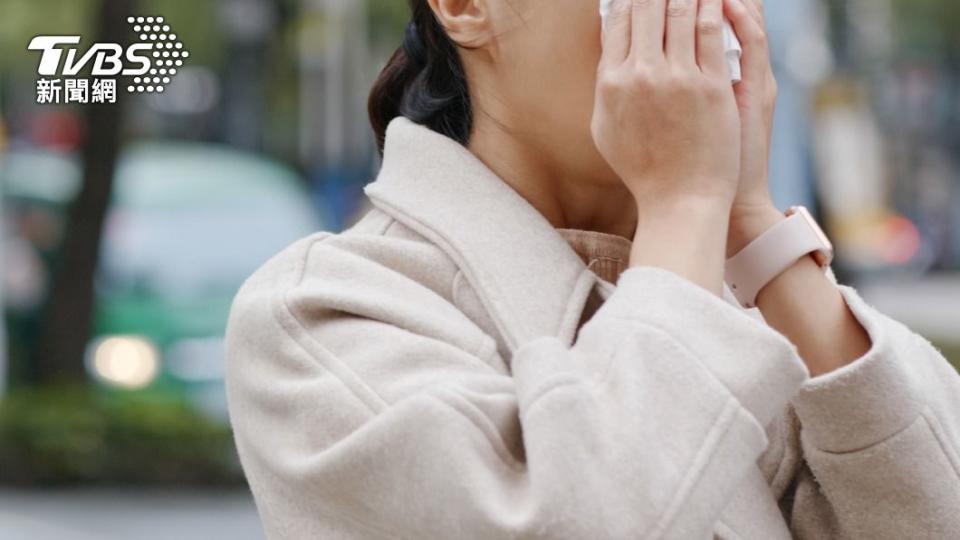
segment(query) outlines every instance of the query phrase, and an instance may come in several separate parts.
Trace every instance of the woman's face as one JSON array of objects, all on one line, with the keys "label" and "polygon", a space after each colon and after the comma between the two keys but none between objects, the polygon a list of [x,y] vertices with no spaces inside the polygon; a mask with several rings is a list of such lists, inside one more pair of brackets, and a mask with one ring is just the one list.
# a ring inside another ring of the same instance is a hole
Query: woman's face
[{"label": "woman's face", "polygon": [[478,70],[466,59],[477,114],[487,113],[525,142],[535,146],[541,154],[563,170],[586,180],[606,183],[618,181],[595,148],[590,131],[597,66],[601,52],[599,0],[489,0],[485,4],[492,36],[478,51],[483,55],[483,66]]}]

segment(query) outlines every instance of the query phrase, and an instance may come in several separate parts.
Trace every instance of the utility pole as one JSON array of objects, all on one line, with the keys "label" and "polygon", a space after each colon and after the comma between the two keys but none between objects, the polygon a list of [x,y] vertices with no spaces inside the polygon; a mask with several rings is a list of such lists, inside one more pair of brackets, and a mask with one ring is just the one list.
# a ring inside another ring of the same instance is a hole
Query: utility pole
[{"label": "utility pole", "polygon": [[329,205],[326,214],[334,219],[334,226],[342,225],[359,195],[363,178],[368,172],[372,147],[366,112],[366,98],[372,80],[368,71],[369,61],[366,0],[301,0],[302,29],[299,39],[300,75],[300,159],[309,173],[320,202]]},{"label": "utility pole", "polygon": [[278,6],[274,0],[221,0],[220,11],[227,38],[227,55],[229,59],[224,68],[223,100],[224,116],[222,124],[223,138],[230,145],[253,151],[259,151],[263,144],[265,107],[264,74],[267,57],[267,44],[276,33]]}]

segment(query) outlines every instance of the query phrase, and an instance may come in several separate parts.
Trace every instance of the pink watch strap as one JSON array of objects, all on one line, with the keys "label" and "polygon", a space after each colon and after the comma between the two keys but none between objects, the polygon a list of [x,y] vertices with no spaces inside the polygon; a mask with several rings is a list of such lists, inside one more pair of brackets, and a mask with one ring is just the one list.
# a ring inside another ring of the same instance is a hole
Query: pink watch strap
[{"label": "pink watch strap", "polygon": [[725,267],[725,280],[734,295],[743,307],[748,308],[756,307],[756,299],[760,291],[771,281],[793,265],[801,258],[815,252],[823,255],[817,257],[820,267],[827,267],[831,263],[833,255],[833,247],[819,226],[806,209],[802,207],[793,207],[789,213],[789,217],[773,227],[727,261]]}]

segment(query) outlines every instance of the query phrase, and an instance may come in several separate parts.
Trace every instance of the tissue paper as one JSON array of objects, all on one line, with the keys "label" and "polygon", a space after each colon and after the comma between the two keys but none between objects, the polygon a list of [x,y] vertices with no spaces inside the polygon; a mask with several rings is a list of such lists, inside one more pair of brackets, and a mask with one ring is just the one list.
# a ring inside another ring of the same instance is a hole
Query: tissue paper
[{"label": "tissue paper", "polygon": [[[741,69],[742,47],[729,21],[725,21],[724,32],[725,55],[727,60],[731,76],[731,81],[734,83],[740,82],[742,75]],[[600,12],[601,18],[604,24],[614,0],[600,0]]]}]

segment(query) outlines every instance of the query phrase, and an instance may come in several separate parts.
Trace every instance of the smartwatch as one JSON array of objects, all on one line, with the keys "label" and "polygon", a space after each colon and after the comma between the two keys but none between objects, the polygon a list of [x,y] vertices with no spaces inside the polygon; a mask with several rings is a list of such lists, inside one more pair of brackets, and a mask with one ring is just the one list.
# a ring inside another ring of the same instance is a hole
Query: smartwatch
[{"label": "smartwatch", "polygon": [[793,206],[786,213],[787,219],[780,222],[752,242],[725,263],[725,281],[743,308],[754,308],[760,291],[773,280],[805,256],[811,255],[822,269],[827,270],[834,259],[834,247],[809,210],[802,206]]}]

